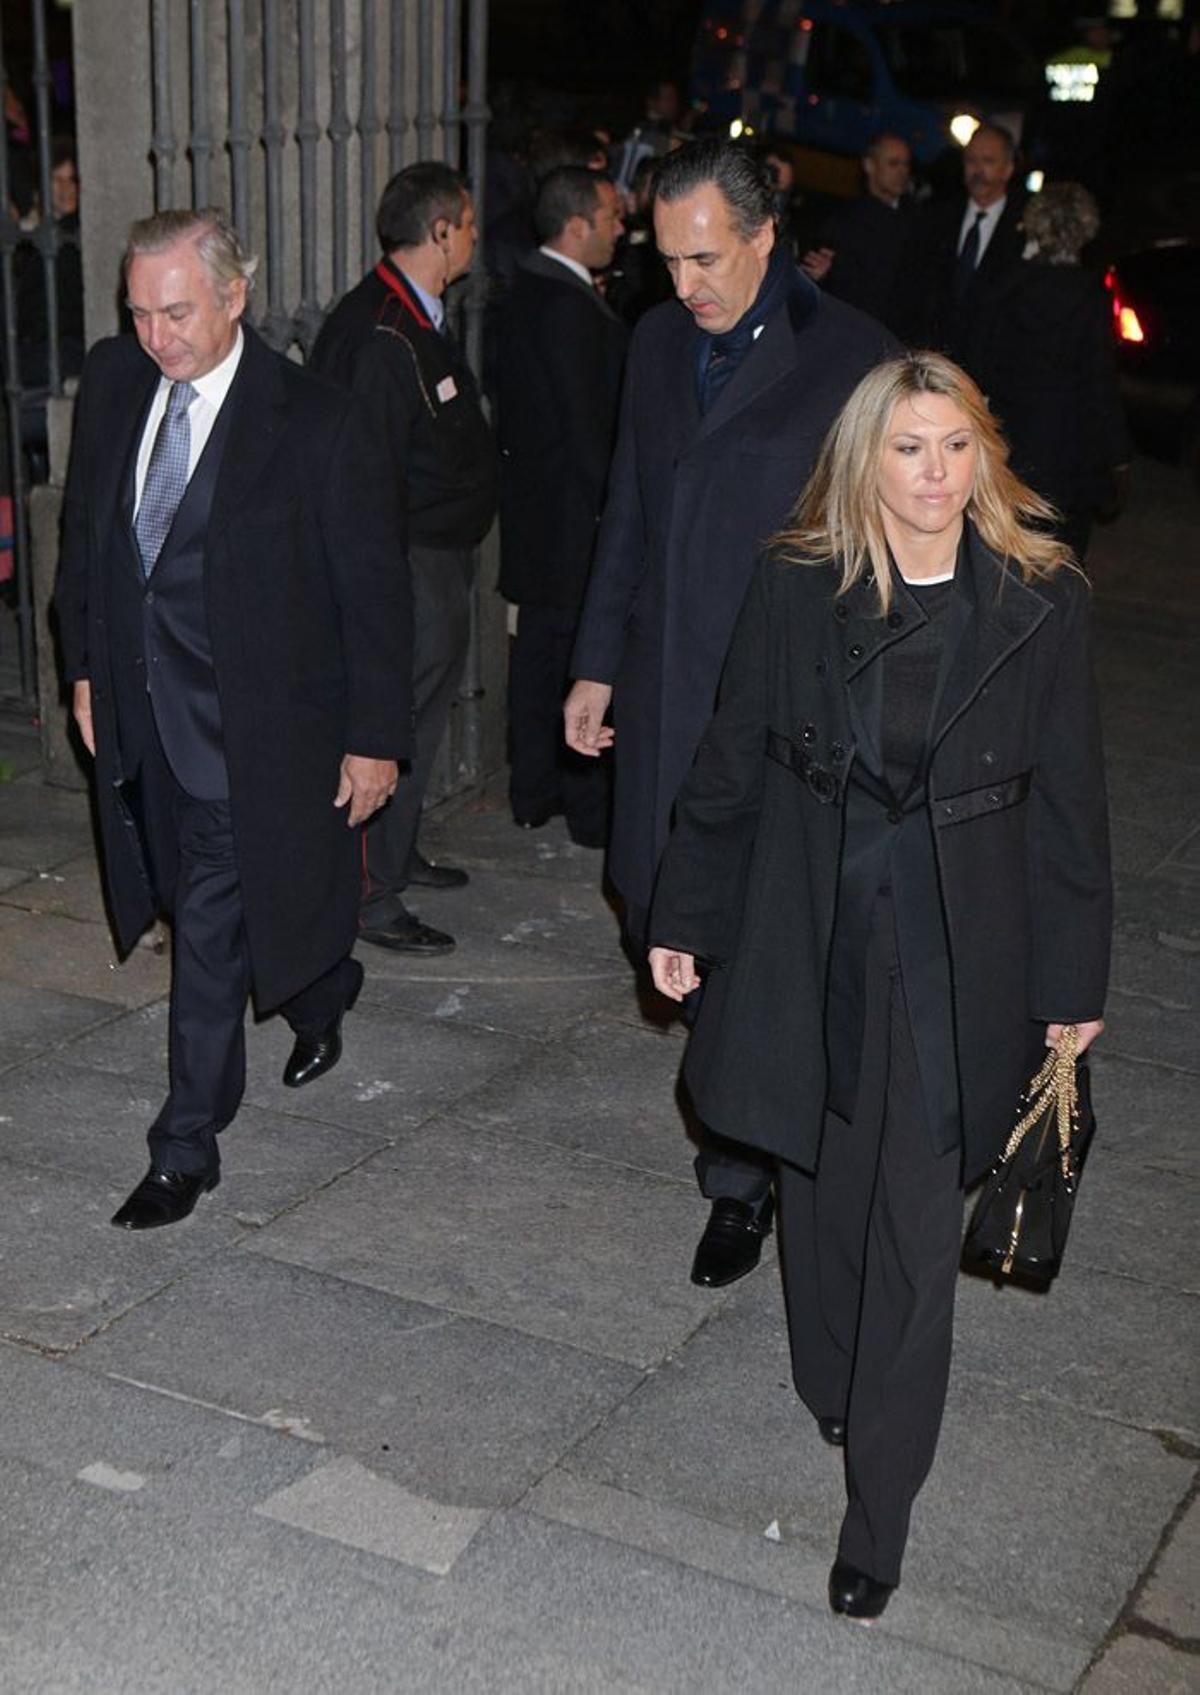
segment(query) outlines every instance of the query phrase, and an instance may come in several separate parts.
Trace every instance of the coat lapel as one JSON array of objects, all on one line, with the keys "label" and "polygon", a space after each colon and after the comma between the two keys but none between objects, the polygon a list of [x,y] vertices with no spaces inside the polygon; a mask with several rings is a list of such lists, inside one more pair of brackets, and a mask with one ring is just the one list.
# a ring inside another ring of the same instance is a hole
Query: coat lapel
[{"label": "coat lapel", "polygon": [[538,250],[523,260],[523,268],[540,277],[557,284],[570,287],[589,300],[602,315],[619,323],[619,318],[595,286],[587,284],[566,265],[547,257]]},{"label": "coat lapel", "polygon": [[226,527],[255,486],[280,443],[287,420],[288,402],[275,357],[253,330],[246,328],[243,358],[226,402],[231,413],[208,525],[209,541]]},{"label": "coat lapel", "polygon": [[[740,368],[734,373],[701,421],[698,434],[700,439],[709,437],[758,400],[764,391],[792,376],[797,360],[795,342],[788,311],[778,310],[772,314],[746,355]],[[696,361],[693,357],[687,363],[694,391],[696,384]]]},{"label": "coat lapel", "polygon": [[100,505],[96,511],[101,535],[121,534],[127,541],[130,565],[141,579],[142,567],[133,526],[137,456],[148,413],[158,386],[160,372],[149,358],[144,357],[144,370],[138,372],[130,407],[113,407],[114,426],[102,450],[107,462],[102,463],[93,486],[100,493]]},{"label": "coat lapel", "polygon": [[940,692],[931,739],[931,750],[936,747],[959,717],[966,711],[990,677],[1035,632],[1049,612],[1048,602],[1022,581],[1014,568],[1005,569],[969,524],[961,584],[967,604],[957,648]]}]

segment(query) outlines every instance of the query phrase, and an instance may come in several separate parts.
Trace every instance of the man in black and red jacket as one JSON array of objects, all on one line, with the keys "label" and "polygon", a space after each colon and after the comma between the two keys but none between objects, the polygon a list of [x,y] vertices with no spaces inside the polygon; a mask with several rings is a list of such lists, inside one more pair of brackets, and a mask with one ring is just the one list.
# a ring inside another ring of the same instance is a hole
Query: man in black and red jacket
[{"label": "man in black and red jacket", "polygon": [[448,286],[468,270],[477,237],[472,198],[462,176],[439,162],[420,162],[394,175],[383,192],[375,222],[384,258],[333,310],[312,350],[312,367],[359,393],[386,448],[403,497],[407,533],[397,538],[398,552],[406,546],[412,573],[415,619],[414,693],[416,754],[391,803],[365,833],[361,939],[404,953],[439,954],[454,947],[453,937],[420,922],[401,898],[409,884],[451,888],[467,882],[465,871],[431,864],[418,852],[417,835],[425,789],[464,667],[469,637],[473,551],[493,522],[497,497],[497,452],[473,377],[445,322],[444,294]]}]

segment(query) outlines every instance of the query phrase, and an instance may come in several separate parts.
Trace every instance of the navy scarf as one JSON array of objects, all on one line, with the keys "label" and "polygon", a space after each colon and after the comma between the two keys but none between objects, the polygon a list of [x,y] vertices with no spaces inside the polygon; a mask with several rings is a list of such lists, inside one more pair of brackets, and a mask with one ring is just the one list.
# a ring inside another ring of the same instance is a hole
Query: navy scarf
[{"label": "navy scarf", "polygon": [[757,337],[756,333],[774,313],[785,304],[797,280],[796,268],[790,253],[778,241],[772,252],[758,292],[753,303],[731,329],[721,334],[711,334],[697,327],[697,392],[701,415],[706,414],[740,366]]}]

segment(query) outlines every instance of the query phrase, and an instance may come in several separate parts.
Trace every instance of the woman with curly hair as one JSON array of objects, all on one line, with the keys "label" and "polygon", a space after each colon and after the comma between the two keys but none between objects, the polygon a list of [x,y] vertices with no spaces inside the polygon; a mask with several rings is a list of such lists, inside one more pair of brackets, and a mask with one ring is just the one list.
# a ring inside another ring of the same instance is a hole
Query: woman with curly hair
[{"label": "woman with curly hair", "polygon": [[1074,1023],[1082,1051],[1102,1029],[1111,917],[1106,807],[1096,702],[1088,655],[1088,583],[1048,527],[1051,509],[1008,469],[1002,436],[974,382],[946,357],[921,351],[880,365],[862,380],[837,419],[791,524],[766,548],[738,623],[715,716],[681,793],[652,908],[650,964],[659,990],[679,1001],[703,988],[684,1072],[698,1114],[715,1132],[757,1130],[757,1145],[776,1160],[779,1227],[794,1381],[824,1440],[844,1448],[848,1501],[828,1591],[834,1611],[862,1621],[879,1616],[899,1579],[912,1504],[933,1462],[948,1379],[964,1191],[999,1154],[1038,1051]]}]

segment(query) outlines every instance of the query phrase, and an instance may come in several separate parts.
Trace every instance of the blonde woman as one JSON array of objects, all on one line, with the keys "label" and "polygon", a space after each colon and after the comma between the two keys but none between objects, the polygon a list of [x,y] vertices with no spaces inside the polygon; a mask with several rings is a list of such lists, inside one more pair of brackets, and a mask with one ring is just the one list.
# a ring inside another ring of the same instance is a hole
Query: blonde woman
[{"label": "blonde woman", "polygon": [[1106,806],[1095,695],[1088,655],[1088,584],[1049,529],[1053,512],[1009,471],[1000,431],[970,377],[943,356],[920,352],[882,364],[861,380],[836,422],[792,522],[763,556],[736,630],[717,711],[680,798],[652,909],[650,963],[658,989],[676,1001],[704,987],[684,1072],[699,1115],[712,1130],[756,1128],[759,1147],[777,1160],[780,1239],[795,1383],[826,1441],[845,1448],[848,1502],[828,1592],[834,1611],[864,1621],[880,1615],[899,1580],[912,1503],[933,1461],[948,1377],[963,1192],[998,1155],[1038,1049],[1075,1023],[1084,1049],[1101,1030],[1112,920]]}]

